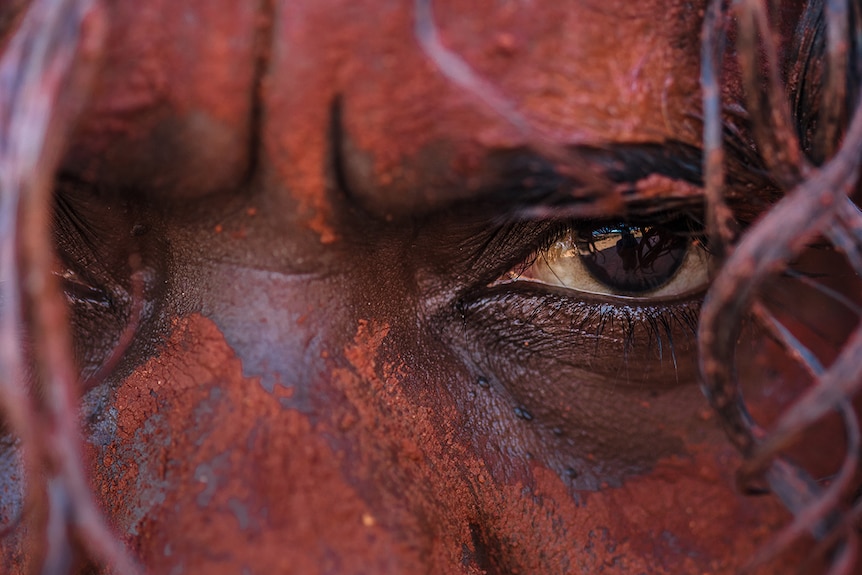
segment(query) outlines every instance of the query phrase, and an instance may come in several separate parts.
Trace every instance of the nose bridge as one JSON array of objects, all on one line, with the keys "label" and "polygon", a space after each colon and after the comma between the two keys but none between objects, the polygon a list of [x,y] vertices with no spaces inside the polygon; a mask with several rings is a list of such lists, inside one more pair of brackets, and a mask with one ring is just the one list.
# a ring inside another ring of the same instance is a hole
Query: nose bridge
[{"label": "nose bridge", "polygon": [[138,547],[142,560],[155,572],[283,572],[288,573],[353,572],[352,562],[372,572],[417,572],[416,544],[411,545],[386,528],[343,472],[341,455],[332,449],[311,419],[299,411],[282,407],[279,399],[285,388],[278,385],[271,394],[256,379],[243,377],[241,364],[212,322],[197,315],[179,320],[162,353],[134,372],[116,391],[116,440],[94,453],[97,488],[117,522]]}]

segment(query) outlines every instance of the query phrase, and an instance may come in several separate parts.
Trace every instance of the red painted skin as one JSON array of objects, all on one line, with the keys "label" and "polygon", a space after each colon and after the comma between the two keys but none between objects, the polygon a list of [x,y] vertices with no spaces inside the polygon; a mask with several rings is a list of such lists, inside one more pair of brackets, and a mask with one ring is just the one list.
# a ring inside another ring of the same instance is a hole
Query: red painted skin
[{"label": "red painted skin", "polygon": [[[78,128],[63,170],[103,190],[101,207],[126,239],[103,246],[108,262],[139,250],[151,273],[146,296],[153,301],[132,349],[116,373],[86,397],[93,485],[119,532],[152,573],[734,573],[788,517],[776,501],[742,496],[733,485],[739,460],[712,417],[696,382],[692,336],[676,330],[677,373],[644,344],[624,362],[620,345],[552,335],[555,320],[533,314],[531,328],[515,325],[529,305],[498,298],[460,308],[455,304],[497,257],[518,262],[517,249],[507,244],[488,254],[476,242],[493,222],[470,208],[481,193],[501,180],[495,154],[525,146],[523,134],[441,73],[415,40],[411,2],[230,1],[109,2],[109,46],[91,106]],[[699,40],[702,5],[684,1],[463,2],[435,1],[434,14],[444,44],[498,88],[532,124],[561,144],[700,143]],[[73,309],[82,365],[98,364],[100,345],[87,346],[97,320]],[[785,558],[762,573],[784,573],[799,558]],[[768,381],[756,392],[766,398],[782,381]],[[141,207],[116,217],[125,201]],[[337,177],[332,158],[342,159],[344,173]]]}]

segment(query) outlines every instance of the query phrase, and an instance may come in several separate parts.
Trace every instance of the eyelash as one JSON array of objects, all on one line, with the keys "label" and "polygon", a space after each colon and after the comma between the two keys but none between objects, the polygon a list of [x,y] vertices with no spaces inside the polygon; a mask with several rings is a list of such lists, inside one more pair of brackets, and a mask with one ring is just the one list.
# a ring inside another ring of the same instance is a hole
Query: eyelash
[{"label": "eyelash", "polygon": [[[504,356],[511,357],[516,364],[526,364],[536,357],[543,357],[558,363],[561,369],[570,368],[588,372],[615,385],[660,371],[669,370],[660,380],[670,384],[681,382],[680,373],[691,373],[692,353],[702,299],[698,297],[665,305],[620,305],[583,298],[575,299],[557,289],[525,285],[508,285],[492,287],[481,298],[469,302],[461,309],[464,323],[491,348],[505,347]],[[637,372],[627,373],[631,366],[639,367]],[[639,363],[631,363],[632,356],[641,358]],[[628,374],[620,381],[620,369]],[[689,360],[683,369],[683,359]]]},{"label": "eyelash", "polygon": [[[629,355],[636,346],[646,343],[646,352],[664,361],[670,356],[676,373],[676,351],[678,343],[675,339],[683,334],[695,336],[703,293],[685,299],[675,298],[642,300],[632,299],[621,300],[612,296],[603,297],[579,292],[575,297],[571,290],[526,282],[522,285],[507,284],[495,285],[491,282],[458,304],[463,318],[493,302],[520,308],[514,320],[522,328],[530,324],[545,336],[547,343],[529,346],[532,353],[552,352],[557,354],[562,346],[581,346],[592,342],[598,346],[603,339],[619,342],[626,364]],[[617,222],[607,220],[561,221],[552,223],[525,249],[521,251],[520,265],[509,263],[508,270],[519,268],[526,270],[563,235],[590,226],[611,225]],[[624,222],[630,225],[656,225],[660,223],[682,236],[693,238],[701,244],[708,253],[708,245],[700,219],[690,214],[657,216],[646,221],[631,220]],[[537,340],[524,329],[517,329],[511,339]],[[543,318],[559,320],[562,315],[566,316],[563,326],[557,321],[543,321]],[[550,334],[557,337],[546,337],[555,329],[566,334]],[[510,317],[499,320],[512,322],[514,318]],[[612,329],[617,333],[607,335]],[[561,342],[561,336],[569,339]]]},{"label": "eyelash", "polygon": [[94,275],[102,275],[91,271],[97,261],[93,254],[94,240],[95,235],[88,222],[63,196],[58,194],[55,200],[53,218],[54,243],[57,257],[57,268],[54,273],[60,281],[64,292],[71,303],[76,304],[93,305],[109,310],[115,306],[105,281],[98,280]]}]

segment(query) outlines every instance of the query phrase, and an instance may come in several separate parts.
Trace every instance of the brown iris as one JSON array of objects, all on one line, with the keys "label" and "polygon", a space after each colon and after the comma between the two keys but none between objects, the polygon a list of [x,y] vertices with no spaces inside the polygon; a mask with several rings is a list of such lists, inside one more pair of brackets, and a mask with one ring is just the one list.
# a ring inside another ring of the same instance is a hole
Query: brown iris
[{"label": "brown iris", "polygon": [[684,260],[690,241],[685,237],[659,226],[634,226],[618,224],[611,226],[601,226],[578,231],[576,243],[578,255],[586,268],[595,279],[615,291],[635,294],[649,292],[667,283],[675,274]]}]

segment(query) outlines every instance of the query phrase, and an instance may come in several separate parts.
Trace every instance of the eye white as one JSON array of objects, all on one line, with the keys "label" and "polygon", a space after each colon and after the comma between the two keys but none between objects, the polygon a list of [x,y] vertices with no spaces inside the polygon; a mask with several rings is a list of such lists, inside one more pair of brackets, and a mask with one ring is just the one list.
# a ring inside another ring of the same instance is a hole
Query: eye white
[{"label": "eye white", "polygon": [[579,292],[603,296],[611,296],[621,298],[668,298],[696,292],[704,288],[708,282],[709,255],[698,240],[691,240],[676,271],[661,284],[652,290],[633,293],[617,289],[597,279],[582,261],[582,257],[586,254],[576,240],[577,231],[570,230],[559,238],[548,248],[539,252],[532,257],[532,262],[518,267],[508,273],[496,283],[527,281],[564,288]]}]

